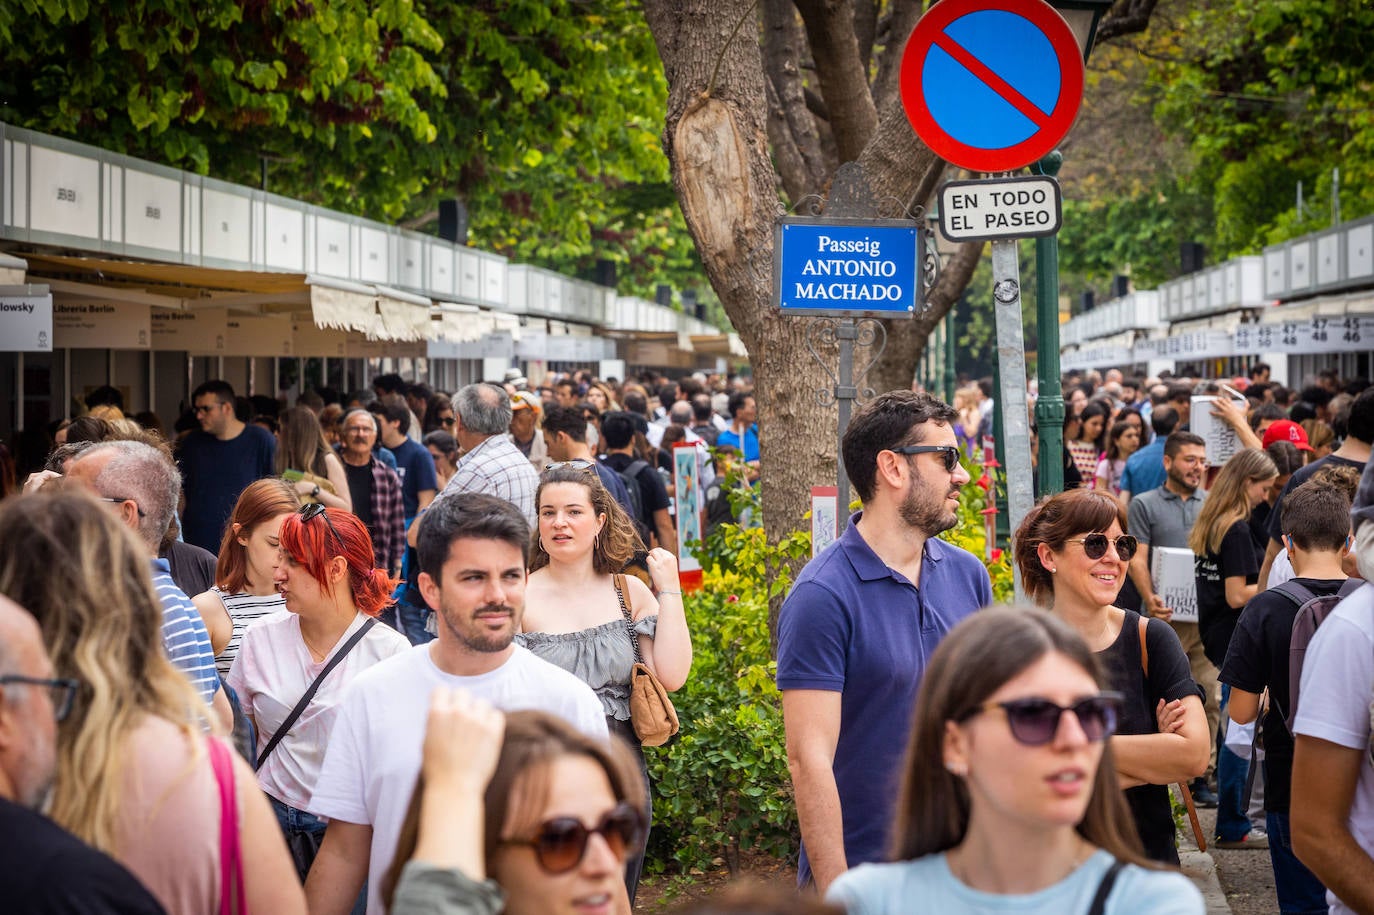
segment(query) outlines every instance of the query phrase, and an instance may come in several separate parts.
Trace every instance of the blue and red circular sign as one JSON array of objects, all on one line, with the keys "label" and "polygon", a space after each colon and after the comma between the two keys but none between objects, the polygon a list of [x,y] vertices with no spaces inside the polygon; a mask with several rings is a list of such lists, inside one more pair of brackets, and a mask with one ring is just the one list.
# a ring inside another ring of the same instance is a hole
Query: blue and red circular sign
[{"label": "blue and red circular sign", "polygon": [[941,0],[919,19],[906,45],[900,75],[902,101],[916,134],[939,156],[954,165],[980,172],[1010,171],[1037,161],[1055,148],[1071,128],[1080,107],[1084,81],[1082,53],[1071,29],[1058,12],[1042,0]]}]

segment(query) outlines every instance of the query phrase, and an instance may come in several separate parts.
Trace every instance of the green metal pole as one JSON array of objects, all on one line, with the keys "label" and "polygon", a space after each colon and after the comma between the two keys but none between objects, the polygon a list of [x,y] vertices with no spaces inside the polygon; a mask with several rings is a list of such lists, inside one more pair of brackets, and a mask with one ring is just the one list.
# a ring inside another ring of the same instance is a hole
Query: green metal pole
[{"label": "green metal pole", "polygon": [[945,399],[947,403],[953,403],[956,383],[954,307],[951,307],[944,320],[944,343],[945,347],[944,366],[944,383]]},{"label": "green metal pole", "polygon": [[[1037,279],[1037,363],[1038,397],[1035,410],[1039,444],[1038,455],[1038,498],[1063,491],[1063,425],[1065,410],[1061,384],[1059,321],[1059,279],[1057,237],[1049,236],[1036,239]],[[1058,174],[1062,161],[1062,156],[1056,149],[1033,166],[1033,171],[1052,177]]]}]

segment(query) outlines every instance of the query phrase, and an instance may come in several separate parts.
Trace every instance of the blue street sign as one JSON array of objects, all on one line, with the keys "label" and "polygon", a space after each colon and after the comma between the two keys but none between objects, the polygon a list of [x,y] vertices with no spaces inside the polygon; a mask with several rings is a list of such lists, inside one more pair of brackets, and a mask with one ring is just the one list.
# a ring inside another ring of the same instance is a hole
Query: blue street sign
[{"label": "blue street sign", "polygon": [[911,316],[923,308],[919,266],[920,229],[915,221],[906,220],[812,219],[782,218],[776,230],[774,300],[784,313],[802,315],[854,315]]}]

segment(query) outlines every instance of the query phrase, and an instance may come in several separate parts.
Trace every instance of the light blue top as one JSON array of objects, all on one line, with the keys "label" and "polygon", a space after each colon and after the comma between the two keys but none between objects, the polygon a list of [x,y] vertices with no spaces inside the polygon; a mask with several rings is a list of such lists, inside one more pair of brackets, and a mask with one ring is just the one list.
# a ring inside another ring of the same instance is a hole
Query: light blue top
[{"label": "light blue top", "polygon": [[[950,872],[944,852],[912,861],[861,865],[841,875],[828,889],[826,901],[843,905],[849,915],[902,915],[974,913],[1016,913],[1020,915],[1085,915],[1102,880],[1114,858],[1100,849],[1065,879],[1037,892],[1024,895],[999,895],[969,889]],[[1205,911],[1202,896],[1190,880],[1178,872],[1150,870],[1129,865],[1120,872],[1105,905],[1105,915],[1200,915]]]}]

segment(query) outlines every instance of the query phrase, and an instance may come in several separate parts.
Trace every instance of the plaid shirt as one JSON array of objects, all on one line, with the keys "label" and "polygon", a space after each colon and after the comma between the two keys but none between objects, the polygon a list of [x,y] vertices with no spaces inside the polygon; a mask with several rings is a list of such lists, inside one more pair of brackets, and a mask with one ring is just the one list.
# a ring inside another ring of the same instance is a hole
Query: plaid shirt
[{"label": "plaid shirt", "polygon": [[406,544],[401,480],[397,473],[374,456],[370,459],[373,478],[371,504],[373,525],[370,532],[373,539],[376,565],[393,574],[400,567]]},{"label": "plaid shirt", "polygon": [[461,492],[476,492],[490,494],[510,501],[522,512],[533,529],[536,524],[535,499],[539,476],[525,455],[505,436],[498,435],[487,438],[459,458],[454,474],[436,500]]}]

